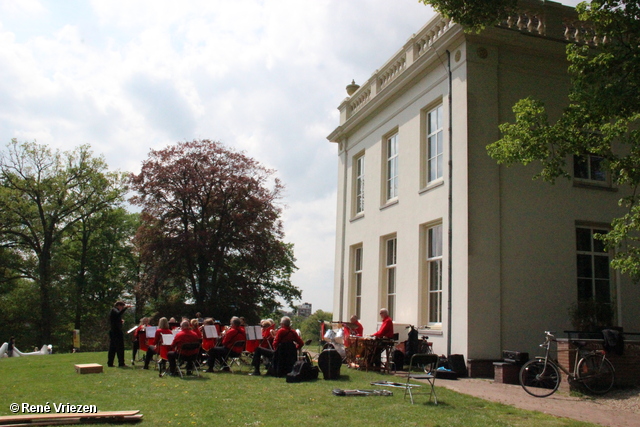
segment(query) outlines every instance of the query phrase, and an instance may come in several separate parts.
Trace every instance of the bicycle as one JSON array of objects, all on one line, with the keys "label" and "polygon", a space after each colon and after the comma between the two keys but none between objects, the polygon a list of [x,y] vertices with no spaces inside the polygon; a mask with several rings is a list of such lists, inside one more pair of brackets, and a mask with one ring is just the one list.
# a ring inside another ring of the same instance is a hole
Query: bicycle
[{"label": "bicycle", "polygon": [[605,394],[612,388],[615,381],[615,371],[613,366],[606,356],[605,352],[600,350],[592,351],[582,351],[586,343],[579,341],[571,341],[577,348],[573,373],[559,363],[557,359],[550,358],[550,350],[552,342],[557,342],[553,332],[545,331],[546,341],[539,346],[545,349],[545,356],[536,358],[525,363],[522,367],[519,374],[520,384],[527,393],[535,397],[547,397],[554,393],[559,387],[561,380],[560,370],[564,372],[568,377],[569,382],[581,383],[590,392],[596,394]]}]

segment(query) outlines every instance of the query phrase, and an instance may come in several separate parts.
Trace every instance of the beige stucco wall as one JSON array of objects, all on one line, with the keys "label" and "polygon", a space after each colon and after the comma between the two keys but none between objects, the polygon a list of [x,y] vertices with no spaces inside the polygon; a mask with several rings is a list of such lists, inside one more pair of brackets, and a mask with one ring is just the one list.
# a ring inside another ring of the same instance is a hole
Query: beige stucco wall
[{"label": "beige stucco wall", "polygon": [[[367,334],[374,333],[379,324],[378,308],[386,306],[381,287],[384,282],[382,276],[383,270],[384,238],[390,235],[396,235],[398,243],[396,310],[395,323],[416,325],[421,315],[419,283],[422,272],[420,266],[421,252],[420,233],[421,225],[438,222],[447,223],[447,186],[439,185],[421,193],[420,184],[420,147],[423,110],[446,101],[447,86],[446,71],[442,64],[434,64],[431,71],[406,92],[394,100],[348,138],[346,160],[344,152],[340,154],[340,182],[344,184],[343,177],[346,163],[346,186],[340,185],[339,198],[337,253],[341,253],[343,210],[342,201],[347,200],[344,266],[340,255],[336,256],[335,317],[340,317],[340,271],[344,271],[345,283],[345,295],[342,308],[342,317],[349,317],[355,308],[352,294],[348,294],[351,277],[350,253],[353,246],[361,244],[363,248],[363,281],[362,322]],[[396,129],[399,133],[399,194],[396,202],[385,206],[382,195],[384,170],[384,139]],[[353,157],[361,154],[365,150],[365,210],[362,216],[352,219],[351,206],[353,199]],[[449,119],[445,110],[445,120]]]}]

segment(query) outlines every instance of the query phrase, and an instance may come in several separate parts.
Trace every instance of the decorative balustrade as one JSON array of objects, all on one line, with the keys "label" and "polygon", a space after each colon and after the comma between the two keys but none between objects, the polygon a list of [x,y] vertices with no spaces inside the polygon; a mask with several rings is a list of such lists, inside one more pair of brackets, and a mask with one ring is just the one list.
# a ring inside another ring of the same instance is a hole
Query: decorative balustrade
[{"label": "decorative balustrade", "polygon": [[597,35],[593,27],[587,23],[581,21],[571,20],[565,20],[564,24],[565,30],[564,34],[565,40],[576,43],[583,44],[587,44],[591,46],[596,46],[603,43],[606,43],[606,39]]},{"label": "decorative balustrade", "polygon": [[361,87],[356,96],[350,103],[350,109],[352,114],[356,112],[369,101],[371,94],[371,87],[366,87],[363,91]]},{"label": "decorative balustrade", "polygon": [[406,55],[404,55],[388,67],[382,72],[378,74],[379,85],[382,90],[385,87],[397,77],[406,67]]},{"label": "decorative balustrade", "polygon": [[439,16],[439,20],[432,25],[427,27],[413,38],[416,39],[415,46],[418,57],[422,56],[435,41],[445,33],[454,23],[449,19]]},{"label": "decorative balustrade", "polygon": [[[510,13],[507,19],[500,23],[498,27],[509,29],[532,35],[575,43],[594,45],[606,42],[597,36],[592,26],[587,23],[579,21],[574,9],[552,1],[542,2],[538,0],[520,0],[518,9]],[[451,20],[438,15],[424,26],[418,33],[413,35],[404,47],[367,81],[341,106],[341,122],[343,123],[360,110],[412,66],[415,62],[429,51],[433,44],[456,24]]]},{"label": "decorative balustrade", "polygon": [[450,20],[439,16],[430,22],[417,34],[413,36],[405,46],[405,49],[401,50],[354,93],[348,103],[348,111],[347,118],[354,114],[359,110],[381,91],[388,86],[408,68],[411,64],[428,50],[428,48],[450,28],[455,24]]},{"label": "decorative balustrade", "polygon": [[533,34],[546,35],[545,20],[541,11],[522,10],[518,11],[513,11],[506,20],[502,22],[499,26],[506,27],[512,29],[516,29],[523,32],[527,32]]},{"label": "decorative balustrade", "polygon": [[[556,8],[556,12],[560,10],[561,25],[554,26],[549,24],[547,17],[549,10],[539,4],[537,7],[529,8],[522,8],[511,12],[506,20],[500,23],[499,27],[507,28],[530,34],[544,36],[557,39],[562,39],[569,42],[592,45],[596,45],[607,41],[597,36],[592,25],[586,22],[578,20],[575,12],[572,8],[564,7],[562,9]],[[559,17],[554,13],[553,18]]]}]

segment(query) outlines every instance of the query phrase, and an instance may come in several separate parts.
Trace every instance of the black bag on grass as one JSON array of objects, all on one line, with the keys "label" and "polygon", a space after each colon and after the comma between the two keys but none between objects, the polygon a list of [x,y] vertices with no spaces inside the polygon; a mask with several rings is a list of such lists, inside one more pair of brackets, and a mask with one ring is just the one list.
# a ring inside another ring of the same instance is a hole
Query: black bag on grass
[{"label": "black bag on grass", "polygon": [[299,360],[295,363],[291,372],[287,374],[286,379],[286,383],[296,383],[298,382],[314,380],[318,378],[319,371],[318,367],[313,366],[305,357],[303,360]]}]

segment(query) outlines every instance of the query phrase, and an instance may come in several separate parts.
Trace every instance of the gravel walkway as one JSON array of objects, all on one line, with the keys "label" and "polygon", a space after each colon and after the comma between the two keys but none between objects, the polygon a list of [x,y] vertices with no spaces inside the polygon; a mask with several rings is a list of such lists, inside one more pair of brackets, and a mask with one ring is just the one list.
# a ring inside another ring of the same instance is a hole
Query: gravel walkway
[{"label": "gravel walkway", "polygon": [[529,395],[518,385],[511,385],[495,383],[491,380],[465,378],[453,381],[447,380],[436,380],[436,386],[448,388],[457,392],[517,407],[523,409],[537,411],[560,417],[565,417],[606,426],[623,427],[640,427],[640,388],[620,390],[613,390],[606,395],[593,398],[589,397],[584,398],[571,396],[566,391],[559,391],[546,398],[536,398]]}]

